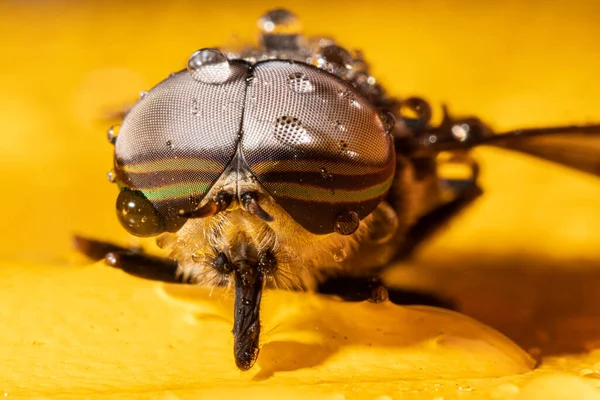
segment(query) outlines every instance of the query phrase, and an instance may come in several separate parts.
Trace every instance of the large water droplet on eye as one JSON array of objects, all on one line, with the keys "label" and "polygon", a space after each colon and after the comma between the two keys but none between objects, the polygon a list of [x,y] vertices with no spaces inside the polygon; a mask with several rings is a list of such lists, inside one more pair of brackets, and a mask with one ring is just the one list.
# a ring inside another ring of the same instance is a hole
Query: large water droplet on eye
[{"label": "large water droplet on eye", "polygon": [[381,110],[379,115],[382,122],[385,133],[389,134],[393,129],[395,125],[396,121],[396,119],[393,113],[388,110]]},{"label": "large water droplet on eye", "polygon": [[334,231],[342,235],[349,235],[353,233],[358,229],[360,221],[358,214],[356,212],[347,210],[343,212],[337,216],[334,222]]},{"label": "large water droplet on eye", "polygon": [[107,138],[109,142],[110,143],[114,145],[115,144],[119,133],[120,127],[120,125],[112,125],[107,132]]},{"label": "large water droplet on eye", "polygon": [[203,83],[214,84],[224,83],[230,77],[230,67],[229,62],[225,55],[216,49],[209,48],[205,48],[197,51],[191,56],[188,62],[188,70],[193,79]]},{"label": "large water droplet on eye", "polygon": [[335,262],[341,263],[342,262],[347,258],[347,254],[345,250],[342,248],[338,248],[340,249],[335,250],[332,255]]},{"label": "large water droplet on eye", "polygon": [[120,193],[117,199],[117,216],[120,222],[127,231],[137,236],[146,237],[155,235],[163,231],[163,224],[161,219],[151,202],[140,192],[127,189],[123,189]]},{"label": "large water droplet on eye", "polygon": [[300,120],[297,118],[289,116],[283,116],[276,119],[274,126],[274,135],[277,140],[282,143],[289,146],[297,146],[311,143],[313,140],[312,138],[303,126]]},{"label": "large water droplet on eye", "polygon": [[344,49],[335,45],[332,45],[319,49],[313,57],[314,61],[314,65],[340,77],[345,78],[351,74],[353,67],[353,57]]},{"label": "large water droplet on eye", "polygon": [[149,93],[146,91],[141,91],[139,97],[140,95],[140,99],[142,99]]},{"label": "large water droplet on eye", "polygon": [[276,9],[268,12],[261,17],[258,22],[259,28],[263,34],[275,34],[296,35],[301,33],[301,26],[299,21],[293,13],[285,9]]},{"label": "large water droplet on eye", "polygon": [[307,78],[305,74],[300,72],[296,72],[289,75],[288,80],[288,84],[291,90],[300,93],[309,93],[315,91],[311,81]]}]

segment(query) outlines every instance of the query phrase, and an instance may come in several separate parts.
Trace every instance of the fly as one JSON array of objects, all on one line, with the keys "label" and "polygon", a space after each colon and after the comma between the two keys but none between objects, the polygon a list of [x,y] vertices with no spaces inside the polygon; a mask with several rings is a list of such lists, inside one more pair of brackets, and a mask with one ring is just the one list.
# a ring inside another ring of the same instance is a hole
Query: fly
[{"label": "fly", "polygon": [[[171,75],[146,93],[126,115],[120,127],[112,127],[107,136],[115,151],[110,180],[118,186],[117,217],[125,229],[136,237],[157,237],[158,244],[169,252],[169,258],[158,258],[131,249],[80,237],[75,242],[83,253],[133,275],[165,282],[229,287],[234,293],[234,357],[240,370],[252,368],[259,354],[261,299],[265,288],[315,291],[353,301],[391,301],[397,304],[450,305],[429,294],[385,288],[378,277],[392,262],[408,257],[418,245],[480,195],[477,163],[469,156],[469,149],[484,144],[525,152],[600,176],[600,158],[594,148],[577,144],[598,138],[600,125],[528,129],[497,133],[477,118],[452,118],[446,109],[441,125],[431,125],[431,106],[421,98],[394,99],[375,81],[361,53],[348,51],[330,39],[303,37],[294,14],[285,10],[274,10],[261,17],[260,45],[239,50],[205,48],[192,53],[187,69]],[[465,165],[468,174],[457,177],[443,177],[439,172],[440,161]]]}]

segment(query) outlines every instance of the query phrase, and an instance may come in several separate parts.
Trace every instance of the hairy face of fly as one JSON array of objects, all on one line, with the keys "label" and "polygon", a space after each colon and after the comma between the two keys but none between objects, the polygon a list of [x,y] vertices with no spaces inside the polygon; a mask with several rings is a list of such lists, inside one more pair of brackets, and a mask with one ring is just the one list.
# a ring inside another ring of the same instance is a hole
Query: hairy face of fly
[{"label": "hairy face of fly", "polygon": [[[188,281],[206,286],[226,286],[235,292],[234,335],[235,339],[234,352],[239,369],[248,370],[257,359],[260,328],[259,314],[262,291],[265,287],[288,289],[310,289],[314,287],[318,279],[329,271],[342,268],[358,251],[362,243],[368,238],[373,216],[366,217],[354,234],[345,236],[334,233],[327,235],[315,235],[302,228],[277,204],[251,176],[240,176],[236,174],[225,174],[207,195],[204,202],[214,198],[220,193],[228,193],[233,199],[224,210],[208,217],[191,219],[175,234],[164,234],[158,238],[158,245],[169,250],[172,258],[178,260],[180,274]],[[244,195],[250,192],[256,200],[251,206],[243,201]]]}]

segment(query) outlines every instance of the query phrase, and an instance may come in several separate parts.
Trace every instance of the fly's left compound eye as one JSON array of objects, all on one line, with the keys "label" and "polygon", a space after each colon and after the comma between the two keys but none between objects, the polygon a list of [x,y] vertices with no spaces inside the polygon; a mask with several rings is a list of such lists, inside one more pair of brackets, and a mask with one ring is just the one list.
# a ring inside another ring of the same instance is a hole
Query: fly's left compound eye
[{"label": "fly's left compound eye", "polygon": [[127,115],[115,141],[115,158],[114,177],[121,190],[117,203],[117,211],[120,222],[131,233],[138,236],[153,236],[166,231],[173,232],[179,230],[186,220],[178,214],[180,210],[189,211],[196,208],[236,154],[245,95],[248,65],[241,62],[230,62],[217,50],[205,49],[195,53],[190,60],[189,70],[174,74],[149,91]]},{"label": "fly's left compound eye", "polygon": [[346,236],[358,229],[359,221],[369,215],[383,199],[391,185],[395,168],[395,153],[390,132],[393,126],[393,116],[376,110],[366,98],[349,83],[310,65],[280,61],[268,61],[255,65],[252,82],[248,90],[243,126],[242,149],[245,161],[257,179],[295,221],[307,230],[316,234],[339,233]]}]

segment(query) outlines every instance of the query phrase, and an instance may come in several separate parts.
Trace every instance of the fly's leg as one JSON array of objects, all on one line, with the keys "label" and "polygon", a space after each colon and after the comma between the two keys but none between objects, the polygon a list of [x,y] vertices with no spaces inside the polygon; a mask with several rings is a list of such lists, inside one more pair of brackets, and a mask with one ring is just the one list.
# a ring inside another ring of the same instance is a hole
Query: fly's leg
[{"label": "fly's leg", "polygon": [[188,278],[178,273],[178,265],[176,261],[149,255],[144,253],[139,249],[129,249],[109,243],[86,238],[77,235],[74,239],[76,249],[92,259],[98,261],[104,259],[107,265],[120,269],[127,273],[141,278],[169,283],[191,283]]},{"label": "fly's leg", "polygon": [[471,175],[468,179],[452,180],[446,180],[446,184],[450,187],[453,193],[453,199],[438,206],[428,213],[420,217],[415,224],[410,227],[404,238],[403,242],[396,255],[394,261],[403,260],[409,258],[420,244],[426,241],[478,198],[483,192],[477,182],[479,171],[479,165],[465,152],[460,152],[453,155],[453,161],[461,163],[468,166],[471,170]]},{"label": "fly's leg", "polygon": [[336,275],[325,280],[318,285],[317,292],[326,295],[333,295],[339,297],[345,301],[357,302],[366,300],[377,303],[388,300],[397,305],[425,305],[453,309],[454,305],[449,301],[427,293],[401,289],[390,288],[385,286],[380,278],[374,276],[360,277],[352,276]]}]

